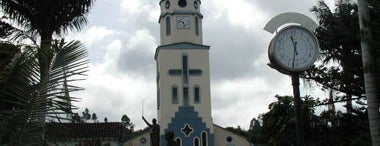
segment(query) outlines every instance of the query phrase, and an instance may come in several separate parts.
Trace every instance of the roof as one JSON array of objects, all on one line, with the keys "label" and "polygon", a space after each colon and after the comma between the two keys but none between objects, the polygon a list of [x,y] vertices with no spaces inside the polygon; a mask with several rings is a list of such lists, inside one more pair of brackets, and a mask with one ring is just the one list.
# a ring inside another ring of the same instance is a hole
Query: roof
[{"label": "roof", "polygon": [[47,129],[46,135],[46,139],[50,140],[67,139],[93,138],[108,138],[117,139],[121,138],[123,126],[120,122],[110,122],[106,123],[47,123],[46,127]]},{"label": "roof", "polygon": [[157,60],[158,55],[160,50],[163,49],[208,49],[206,50],[210,49],[210,46],[199,44],[192,43],[188,42],[181,42],[177,43],[165,45],[162,45],[157,47],[156,50],[154,58]]}]

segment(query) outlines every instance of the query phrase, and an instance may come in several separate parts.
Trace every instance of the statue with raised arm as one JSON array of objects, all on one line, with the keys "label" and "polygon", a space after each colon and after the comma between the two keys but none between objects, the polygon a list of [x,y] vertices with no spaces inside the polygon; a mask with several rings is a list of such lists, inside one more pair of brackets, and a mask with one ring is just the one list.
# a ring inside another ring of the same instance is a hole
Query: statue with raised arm
[{"label": "statue with raised arm", "polygon": [[152,119],[152,124],[150,124],[143,116],[142,118],[147,125],[151,128],[152,128],[150,135],[151,142],[151,146],[159,146],[160,138],[160,127],[157,123],[157,120],[156,119]]}]

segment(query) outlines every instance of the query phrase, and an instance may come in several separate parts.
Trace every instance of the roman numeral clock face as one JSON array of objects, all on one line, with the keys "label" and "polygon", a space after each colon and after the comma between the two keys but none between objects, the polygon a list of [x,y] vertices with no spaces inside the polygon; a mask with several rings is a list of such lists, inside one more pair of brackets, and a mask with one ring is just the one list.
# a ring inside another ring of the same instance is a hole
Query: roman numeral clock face
[{"label": "roman numeral clock face", "polygon": [[299,72],[304,71],[310,68],[314,63],[318,57],[319,46],[318,41],[312,33],[306,29],[300,26],[288,26],[280,31],[275,37],[272,41],[269,48],[269,57],[273,65],[281,70],[292,72]]}]

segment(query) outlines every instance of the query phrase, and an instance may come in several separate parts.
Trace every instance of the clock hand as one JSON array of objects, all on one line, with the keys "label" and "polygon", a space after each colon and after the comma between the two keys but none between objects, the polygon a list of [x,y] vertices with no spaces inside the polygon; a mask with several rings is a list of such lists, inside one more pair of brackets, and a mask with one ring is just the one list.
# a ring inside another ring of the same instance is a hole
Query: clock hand
[{"label": "clock hand", "polygon": [[293,57],[293,61],[292,66],[294,69],[295,62],[294,64],[295,60],[295,56],[298,55],[297,48],[297,41],[294,41],[293,37],[292,36],[290,37],[291,39],[294,50]]}]

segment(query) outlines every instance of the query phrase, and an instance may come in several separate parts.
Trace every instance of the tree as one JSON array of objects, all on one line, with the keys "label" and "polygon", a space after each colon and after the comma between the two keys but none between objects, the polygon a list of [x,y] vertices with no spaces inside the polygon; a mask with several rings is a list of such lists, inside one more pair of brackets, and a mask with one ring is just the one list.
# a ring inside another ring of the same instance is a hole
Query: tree
[{"label": "tree", "polygon": [[[354,95],[359,99],[367,99],[370,120],[373,120],[370,125],[373,126],[371,131],[376,135],[373,140],[379,141],[379,129],[380,122],[379,104],[380,98],[379,94],[380,90],[379,79],[380,73],[378,69],[380,62],[380,35],[380,2],[376,0],[369,0],[367,4],[362,4],[368,1],[362,0],[357,1],[362,5],[361,10],[367,10],[368,12],[365,16],[363,11],[358,11],[358,6],[353,0],[339,0],[333,13],[322,0],[312,9],[318,16],[320,26],[315,33],[320,40],[321,48],[324,52],[324,59],[332,58],[338,61],[339,66],[331,67],[328,61],[323,65],[318,67],[310,74],[307,77],[322,84],[326,88],[334,89],[347,94],[343,99],[339,99],[333,102],[342,101],[350,101],[350,95]],[[379,142],[373,143],[377,146]],[[348,72],[343,71],[348,69]],[[374,83],[371,85],[368,83]]]},{"label": "tree", "polygon": [[[365,91],[364,88],[364,79],[362,70],[361,53],[359,35],[359,28],[357,14],[357,6],[349,0],[338,0],[334,11],[331,11],[330,9],[324,1],[319,1],[317,5],[310,10],[315,13],[319,21],[319,27],[316,29],[315,34],[319,41],[321,50],[323,64],[314,68],[306,74],[306,78],[314,81],[322,85],[323,89],[333,90],[345,93],[344,96],[337,97],[336,101],[346,101],[347,112],[350,113],[352,109],[352,101],[353,95],[357,99],[362,99]],[[324,103],[328,103],[327,99]]]},{"label": "tree", "polygon": [[81,118],[84,122],[88,121],[91,117],[90,112],[89,114],[89,110],[90,109],[86,108],[85,109],[82,113],[82,117]]},{"label": "tree", "polygon": [[[81,80],[81,78],[87,70],[87,51],[79,41],[66,42],[63,40],[56,40],[52,42],[52,47],[53,54],[46,54],[51,56],[45,56],[54,59],[44,63],[52,65],[48,72],[49,78],[45,79],[39,78],[40,68],[37,52],[40,48],[36,45],[27,45],[16,59],[9,64],[11,70],[3,74],[2,81],[5,86],[0,90],[0,103],[11,105],[13,107],[0,110],[0,122],[6,126],[0,126],[1,136],[1,140],[0,144],[7,144],[11,146],[16,145],[41,145],[43,142],[42,136],[44,132],[44,124],[38,120],[42,117],[47,117],[47,120],[57,121],[68,120],[65,115],[72,110],[67,108],[67,98],[73,101],[73,97],[65,97],[65,92],[72,92],[82,90],[82,88],[71,85],[63,91],[62,89],[66,79],[75,76],[75,79],[67,80],[68,84]],[[40,82],[46,82],[47,86],[41,86]],[[44,92],[50,94],[39,94]],[[63,70],[67,71],[65,74]]]},{"label": "tree", "polygon": [[[53,39],[53,34],[59,35],[70,30],[80,30],[87,21],[85,14],[89,12],[94,0],[1,0],[1,7],[5,15],[9,17],[14,22],[21,26],[27,32],[32,34],[31,37],[35,36],[36,32],[40,37],[40,44],[36,51],[38,63],[39,63],[39,78],[41,78],[40,86],[44,86],[48,87],[49,73],[51,66],[50,62],[54,61],[54,51],[51,44]],[[42,90],[41,94],[50,94]],[[45,121],[45,117],[41,117],[41,121]],[[47,106],[46,104],[41,106]]]},{"label": "tree", "polygon": [[125,128],[126,127],[128,129],[132,130],[133,131],[135,125],[131,122],[129,117],[125,114],[124,114],[121,119],[121,121]]},{"label": "tree", "polygon": [[130,139],[134,138],[135,134],[134,131],[134,127],[135,125],[131,122],[129,117],[125,114],[123,116],[122,114],[121,122],[123,125],[124,126],[123,131],[122,139],[123,143],[125,141],[131,140]]},{"label": "tree", "polygon": [[80,123],[81,121],[80,117],[78,113],[73,113],[72,120],[73,123]]},{"label": "tree", "polygon": [[[269,107],[269,112],[263,114],[263,123],[260,138],[263,142],[267,142],[269,146],[270,145],[296,145],[295,115],[294,106],[294,101],[293,97],[289,96],[280,96],[276,95],[277,101],[270,104]],[[312,137],[310,136],[311,128],[311,119],[314,118],[314,108],[317,104],[317,101],[310,97],[304,97],[303,100],[302,113],[302,117],[304,120],[305,140],[310,142]]]},{"label": "tree", "polygon": [[259,136],[261,132],[262,126],[261,126],[259,121],[257,119],[253,118],[250,123],[250,127],[247,133],[248,135],[248,141],[255,144],[262,142],[259,140]]},{"label": "tree", "polygon": [[[368,113],[371,135],[372,145],[376,146],[380,146],[380,107],[380,102],[379,98],[380,95],[378,90],[380,85],[379,68],[378,70],[379,65],[376,61],[376,57],[380,57],[378,49],[376,53],[375,47],[372,36],[371,25],[371,21],[368,8],[370,6],[367,0],[358,0],[359,10],[359,16],[360,28],[361,44],[363,55],[362,57],[364,69],[363,68],[365,79],[366,94],[368,101],[368,107],[369,115]],[[377,2],[378,7],[379,6],[380,2]],[[380,14],[380,12],[377,13]]]},{"label": "tree", "polygon": [[91,118],[94,122],[95,124],[97,119],[96,113],[93,113],[91,117]]},{"label": "tree", "polygon": [[80,30],[83,24],[87,23],[86,14],[90,9],[93,4],[94,0],[2,0],[1,5],[4,13],[14,20],[18,24],[28,30],[36,32],[40,35],[41,41],[41,48],[47,47],[44,45],[50,46],[52,39],[53,33],[58,35],[69,30]]}]

